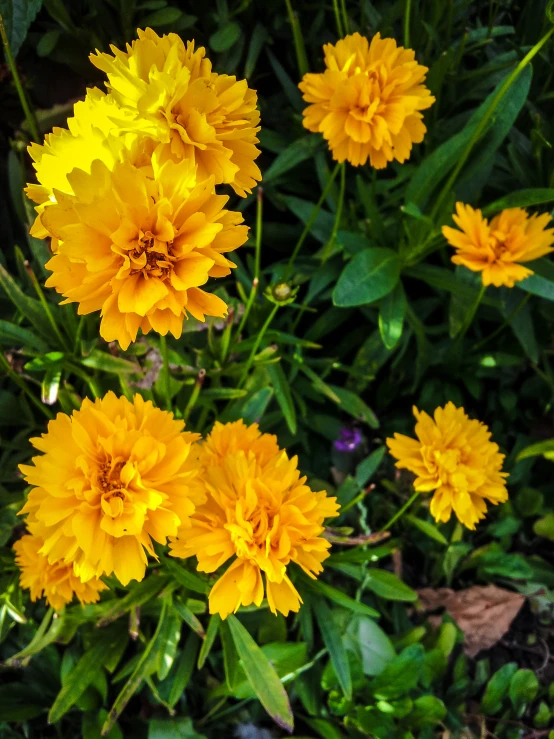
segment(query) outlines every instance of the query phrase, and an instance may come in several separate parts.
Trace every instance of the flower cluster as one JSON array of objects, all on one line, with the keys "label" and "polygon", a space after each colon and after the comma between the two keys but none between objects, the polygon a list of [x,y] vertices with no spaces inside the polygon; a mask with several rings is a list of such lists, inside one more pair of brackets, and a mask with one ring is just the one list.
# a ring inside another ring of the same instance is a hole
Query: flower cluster
[{"label": "flower cluster", "polygon": [[489,430],[482,422],[469,419],[463,408],[457,408],[450,402],[443,408],[436,408],[433,419],[426,413],[413,408],[417,422],[415,428],[417,440],[398,433],[386,441],[391,454],[397,461],[396,466],[400,469],[406,469],[415,474],[414,489],[419,492],[434,492],[430,508],[432,514],[438,522],[448,522],[453,510],[459,519],[468,529],[474,529],[477,522],[485,517],[487,509],[486,500],[495,505],[507,501],[506,478],[508,474],[501,471],[504,457],[499,451],[498,445],[492,442]]},{"label": "flower cluster", "polygon": [[112,47],[113,55],[98,53],[90,57],[94,64],[107,73],[107,94],[95,88],[88,91],[85,100],[76,104],[67,129],[54,129],[42,145],[34,144],[29,148],[39,183],[27,186],[27,194],[36,204],[37,217],[31,232],[38,238],[50,237],[54,256],[46,265],[53,272],[47,283],[69,302],[77,302],[80,315],[101,312],[100,335],[107,341],[118,341],[124,350],[135,340],[139,329],[180,337],[183,321],[189,314],[202,321],[207,316],[223,317],[228,310],[224,300],[202,289],[209,279],[227,276],[235,265],[224,255],[242,245],[248,236],[241,214],[223,209],[229,197],[216,194],[216,185],[229,184],[239,196],[245,197],[262,177],[256,164],[259,121],[256,93],[234,77],[214,73],[202,47],[195,50],[193,41],[186,45],[175,33],[160,37],[149,28],[124,51]]},{"label": "flower cluster", "polygon": [[264,593],[261,572],[265,574],[268,603],[273,612],[298,611],[301,599],[287,574],[287,564],[295,561],[311,578],[320,573],[330,545],[322,536],[324,519],[337,515],[336,498],[328,498],[325,492],[312,492],[297,469],[297,458],[289,459],[272,435],[261,434],[256,425],[247,427],[241,422],[217,425],[203,443],[198,435],[184,431],[184,423],[136,394],[132,402],[111,392],[94,402],[84,399],[81,408],[70,416],[60,413],[49,425],[47,433],[31,442],[43,454],[33,458],[32,465],[21,465],[21,472],[32,487],[22,511],[29,533],[15,544],[17,561],[22,570],[21,583],[35,599],[43,594],[56,610],[76,596],[82,603],[94,602],[105,587],[100,578],[113,573],[123,585],[144,578],[149,555],[155,559],[154,542],[165,546],[169,537],[172,556],[185,557],[197,555],[200,571],[213,572],[233,556],[238,557],[215,585],[210,596],[210,610],[225,616],[242,605],[260,604]]}]

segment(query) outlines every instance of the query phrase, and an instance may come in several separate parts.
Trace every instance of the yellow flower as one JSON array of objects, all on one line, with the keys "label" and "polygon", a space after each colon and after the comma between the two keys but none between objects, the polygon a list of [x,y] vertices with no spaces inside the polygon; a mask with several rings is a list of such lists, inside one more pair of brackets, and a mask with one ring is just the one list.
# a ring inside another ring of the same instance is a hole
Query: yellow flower
[{"label": "yellow flower", "polygon": [[89,171],[65,168],[65,192],[54,188],[54,201],[39,214],[40,225],[53,237],[53,258],[45,265],[53,273],[45,284],[66,297],[65,303],[78,302],[80,315],[101,311],[100,335],[107,341],[117,340],[124,350],[136,339],[139,327],[145,335],[152,329],[165,336],[170,331],[177,339],[181,336],[183,320],[191,314],[200,321],[205,321],[205,315],[223,317],[227,311],[226,302],[200,288],[210,279],[228,275],[234,264],[223,255],[239,247],[248,238],[241,214],[222,209],[229,197],[214,194],[213,176],[197,185],[194,165],[189,159],[176,162],[166,158],[160,147],[150,156],[145,156],[139,141],[129,152],[136,160],[136,165],[126,157],[109,167],[102,159],[94,159]]},{"label": "yellow flower", "polygon": [[338,515],[336,498],[328,498],[325,492],[314,492],[306,485],[297,468],[297,457],[289,459],[285,451],[279,449],[275,435],[261,434],[256,423],[248,427],[241,421],[224,424],[217,422],[207,439],[198,446],[199,464],[203,467],[199,481],[205,488],[207,499],[190,519],[191,526],[180,531],[177,538],[170,540],[171,555],[177,557],[198,556],[198,571],[214,572],[232,557],[236,558],[212,588],[209,598],[210,613],[219,613],[223,619],[243,605],[261,604],[264,595],[263,572],[269,607],[273,613],[299,610],[301,599],[287,573],[289,562],[296,562],[312,579],[323,570],[321,562],[328,557],[329,542],[321,537],[324,519]]},{"label": "yellow flower", "polygon": [[174,33],[160,37],[149,27],[146,31],[138,30],[138,39],[122,51],[111,45],[112,55],[98,52],[90,56],[92,63],[107,74],[109,95],[104,97],[98,90],[91,91],[95,100],[89,101],[89,114],[95,116],[94,107],[116,104],[118,112],[99,114],[103,120],[109,117],[118,130],[142,131],[159,141],[169,145],[174,158],[189,158],[197,163],[199,181],[213,175],[216,183],[229,183],[240,196],[245,197],[262,177],[254,161],[260,152],[256,147],[260,116],[257,107],[257,96],[244,79],[238,82],[235,76],[215,74],[202,46],[195,51],[193,41],[186,44]]},{"label": "yellow flower", "polygon": [[436,408],[433,418],[414,407],[413,411],[417,421],[415,428],[417,440],[397,433],[386,441],[392,456],[397,459],[396,468],[409,470],[415,474],[414,489],[420,492],[434,492],[430,508],[432,514],[437,522],[448,522],[453,510],[460,521],[469,529],[474,529],[477,522],[485,517],[487,509],[486,500],[495,505],[508,499],[505,479],[509,475],[501,471],[504,457],[499,451],[498,445],[490,441],[491,435],[487,426],[476,420],[470,420],[462,407],[457,409],[451,401],[443,408]]},{"label": "yellow flower", "polygon": [[52,564],[60,561],[73,565],[75,574],[85,582],[113,572],[124,586],[132,579],[143,580],[147,563],[146,552],[155,557],[152,540],[165,545],[167,536],[176,535],[178,528],[186,525],[197,503],[203,501],[203,494],[194,487],[194,467],[187,460],[191,445],[199,436],[183,431],[184,422],[174,419],[172,413],[154,408],[151,402],[136,394],[132,402],[110,392],[102,399],[84,400],[80,409],[69,416],[61,412],[48,425],[48,432],[30,441],[43,455],[32,458],[33,465],[20,465],[24,478],[33,487],[21,512],[29,514],[26,522],[30,531],[45,540],[40,552]]},{"label": "yellow flower", "polygon": [[420,111],[429,108],[435,100],[423,83],[428,69],[416,63],[414,50],[397,47],[395,39],[381,39],[379,32],[370,42],[357,32],[338,41],[335,45],[327,44],[324,49],[326,71],[318,74],[307,73],[299,85],[305,101],[311,104],[304,110],[304,127],[313,132],[321,132],[328,142],[334,159],[340,162],[346,160],[356,166],[365,164],[368,158],[372,167],[383,168],[392,160],[403,162],[409,158],[413,143],[421,143],[426,131]]},{"label": "yellow flower", "polygon": [[488,285],[512,287],[518,282],[533,274],[531,269],[521,266],[520,262],[532,261],[553,251],[554,229],[545,229],[552,218],[547,214],[529,216],[523,208],[513,208],[504,210],[490,221],[482,216],[481,210],[474,210],[471,206],[458,202],[456,206],[457,214],[452,218],[460,230],[444,225],[441,231],[447,240],[457,251],[452,260],[453,264],[463,265],[473,271],[481,272],[483,285]]},{"label": "yellow flower", "polygon": [[60,561],[50,565],[47,557],[40,553],[44,541],[39,537],[25,534],[13,547],[16,553],[16,562],[21,570],[20,583],[22,588],[30,590],[31,600],[35,601],[44,595],[48,604],[56,610],[60,610],[64,605],[72,601],[74,594],[81,603],[94,603],[99,600],[100,592],[108,588],[99,578],[93,578],[84,584],[73,572],[73,567]]}]

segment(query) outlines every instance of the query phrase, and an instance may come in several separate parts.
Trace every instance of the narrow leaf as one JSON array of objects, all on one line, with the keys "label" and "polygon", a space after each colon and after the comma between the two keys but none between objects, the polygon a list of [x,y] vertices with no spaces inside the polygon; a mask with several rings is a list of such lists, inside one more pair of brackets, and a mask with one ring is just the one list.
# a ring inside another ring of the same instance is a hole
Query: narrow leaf
[{"label": "narrow leaf", "polygon": [[297,426],[296,413],[287,378],[283,370],[280,362],[266,366],[274,390],[275,396],[283,413],[289,429],[293,436],[296,432]]},{"label": "narrow leaf", "polygon": [[341,633],[333,617],[333,613],[329,608],[324,600],[314,600],[312,605],[321,634],[324,643],[329,653],[330,659],[340,685],[346,698],[350,700],[352,696],[352,681],[349,661],[347,653],[343,644]]},{"label": "narrow leaf", "polygon": [[221,619],[218,614],[214,614],[210,618],[206,632],[205,638],[202,644],[198,658],[198,669],[202,669],[208,657],[218,632]]}]

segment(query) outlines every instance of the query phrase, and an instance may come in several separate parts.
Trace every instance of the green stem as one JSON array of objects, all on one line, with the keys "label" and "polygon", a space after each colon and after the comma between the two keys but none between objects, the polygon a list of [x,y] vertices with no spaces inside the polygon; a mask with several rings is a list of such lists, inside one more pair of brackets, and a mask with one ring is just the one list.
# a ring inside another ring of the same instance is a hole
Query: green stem
[{"label": "green stem", "polygon": [[450,176],[445,186],[441,189],[431,213],[431,218],[434,220],[440,211],[445,200],[449,195],[455,183],[460,172],[466,163],[473,148],[487,127],[497,108],[506,93],[532,59],[536,56],[552,35],[554,32],[554,25],[533,47],[519,63],[509,76],[508,76],[495,96],[485,114],[476,127],[474,132],[464,150],[458,160],[456,166]]},{"label": "green stem", "polygon": [[198,397],[203,384],[206,373],[205,369],[201,369],[198,374],[197,379],[191,393],[186,406],[183,412],[183,420],[187,421],[195,405],[196,401]]},{"label": "green stem", "polygon": [[166,336],[160,335],[160,346],[163,364],[162,365],[162,370],[163,388],[166,410],[171,411],[172,407],[171,398],[171,394],[170,375],[168,353],[168,349]]},{"label": "green stem", "polygon": [[335,179],[340,169],[341,164],[337,163],[321,195],[319,200],[315,206],[293,251],[285,270],[284,281],[288,279],[292,270],[294,263],[303,244],[315,221],[323,203],[326,199],[331,189]]},{"label": "green stem", "polygon": [[2,16],[0,13],[0,33],[7,63],[10,70],[23,111],[28,124],[31,135],[35,142],[39,142],[41,138],[36,118],[27,100],[19,75],[7,36],[4,25]]},{"label": "green stem", "polygon": [[338,4],[338,0],[333,0],[333,5],[338,35],[341,39],[344,37],[344,31],[342,25],[341,17]]},{"label": "green stem", "polygon": [[477,297],[473,304],[469,309],[466,314],[464,322],[459,332],[456,337],[454,344],[454,347],[459,347],[465,335],[471,324],[481,302],[486,290],[486,286],[482,285]]},{"label": "green stem", "polygon": [[418,491],[415,491],[408,501],[402,506],[399,510],[390,520],[387,524],[380,529],[380,532],[388,531],[393,525],[411,506],[420,494]]},{"label": "green stem", "polygon": [[263,192],[262,187],[258,187],[257,192],[256,230],[255,249],[255,263],[254,278],[252,284],[251,291],[242,317],[236,335],[237,341],[243,330],[252,307],[256,296],[259,282],[261,259],[261,250],[263,219]]},{"label": "green stem", "polygon": [[405,0],[404,25],[404,48],[410,48],[410,28],[411,6],[411,0]]},{"label": "green stem", "polygon": [[250,369],[252,365],[260,344],[276,313],[279,307],[278,305],[274,305],[271,311],[257,336],[247,361],[244,367],[237,387],[241,388],[247,378]]},{"label": "green stem", "polygon": [[348,34],[350,33],[350,28],[349,21],[346,8],[346,0],[341,0],[341,4],[342,16],[344,27],[345,33]]},{"label": "green stem", "polygon": [[292,28],[298,68],[300,77],[303,77],[308,71],[308,65],[304,41],[301,30],[297,14],[294,11],[292,7],[291,0],[285,0],[290,23]]},{"label": "green stem", "polygon": [[29,268],[28,272],[32,283],[41,304],[56,336],[60,342],[61,347],[67,352],[71,352],[71,348],[61,333],[52,313],[50,305],[46,299],[38,281],[33,271]]},{"label": "green stem", "polygon": [[532,296],[529,292],[520,302],[518,305],[513,311],[497,329],[490,334],[490,335],[473,346],[472,350],[476,351],[496,337],[509,325],[525,306]]},{"label": "green stem", "polygon": [[0,369],[3,369],[12,380],[28,397],[33,404],[50,420],[52,420],[54,416],[46,406],[40,402],[28,387],[26,382],[20,377],[12,367],[4,355],[5,354],[0,353]]},{"label": "green stem", "polygon": [[344,161],[340,166],[341,177],[340,182],[339,200],[338,201],[335,218],[331,235],[324,248],[321,259],[323,264],[326,262],[332,252],[342,216],[345,192],[346,164]]}]

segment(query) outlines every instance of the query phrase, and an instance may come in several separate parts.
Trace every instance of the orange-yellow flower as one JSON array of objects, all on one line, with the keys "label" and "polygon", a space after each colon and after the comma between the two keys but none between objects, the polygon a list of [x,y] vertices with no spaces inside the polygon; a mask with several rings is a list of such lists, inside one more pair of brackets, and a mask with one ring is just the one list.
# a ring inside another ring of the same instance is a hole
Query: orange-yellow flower
[{"label": "orange-yellow flower", "polygon": [[45,284],[65,296],[65,303],[77,302],[79,315],[101,311],[100,335],[107,341],[117,341],[124,350],[135,340],[139,329],[146,335],[151,329],[165,336],[169,331],[177,338],[181,336],[183,320],[191,314],[200,321],[205,321],[205,315],[221,317],[227,313],[227,305],[222,299],[201,289],[208,279],[228,275],[234,264],[223,255],[243,244],[248,235],[241,214],[222,209],[229,197],[214,194],[213,176],[197,185],[195,166],[189,159],[176,162],[166,158],[161,148],[146,158],[140,146],[134,146],[135,164],[126,156],[109,166],[100,158],[90,164],[89,171],[65,168],[65,192],[54,187],[50,204],[39,212],[40,227],[52,236],[54,256],[45,266],[53,273]]},{"label": "orange-yellow flower", "polygon": [[537,259],[553,251],[554,237],[554,229],[545,229],[551,219],[550,214],[530,215],[522,208],[514,208],[503,210],[489,222],[478,209],[474,210],[471,206],[458,202],[453,220],[460,230],[444,225],[442,231],[449,244],[457,250],[452,259],[453,264],[463,265],[475,272],[481,272],[483,285],[488,285],[512,287],[518,282],[533,274],[532,270],[519,264]]},{"label": "orange-yellow flower", "polygon": [[32,459],[33,464],[19,466],[25,478],[33,487],[21,512],[28,515],[27,528],[45,541],[40,550],[50,564],[61,562],[73,566],[75,575],[85,582],[113,572],[124,586],[132,579],[143,580],[147,563],[146,552],[155,557],[152,540],[162,544],[188,522],[196,503],[203,501],[203,494],[194,485],[195,468],[188,460],[190,445],[198,439],[198,435],[183,431],[184,422],[173,418],[173,414],[153,407],[152,403],[135,394],[133,402],[110,393],[93,402],[85,398],[80,409],[69,416],[61,412],[48,425],[48,432],[30,441],[43,454]]},{"label": "orange-yellow flower", "polygon": [[505,478],[509,475],[501,471],[505,456],[499,452],[499,446],[490,440],[491,436],[487,426],[476,420],[470,420],[463,408],[456,408],[452,402],[448,402],[445,407],[435,409],[434,418],[414,407],[413,411],[417,421],[415,428],[417,440],[397,433],[385,441],[399,469],[407,469],[415,474],[414,489],[420,492],[434,492],[430,507],[431,512],[437,522],[448,522],[453,510],[460,521],[469,529],[474,529],[477,522],[486,516],[487,500],[494,505],[506,501],[508,497]]},{"label": "orange-yellow flower", "polygon": [[[193,40],[185,45],[178,35],[171,33],[160,37],[151,28],[137,31],[139,37],[122,51],[111,45],[112,55],[99,52],[90,56],[92,63],[107,74],[109,95],[103,95],[97,89],[90,91],[86,105],[78,109],[78,114],[95,118],[97,108],[111,108],[99,111],[101,120],[111,119],[112,126],[119,131],[142,131],[158,141],[169,145],[173,156],[179,159],[188,158],[197,163],[199,181],[213,175],[216,184],[228,182],[239,196],[245,197],[262,177],[254,161],[260,152],[256,147],[260,119],[256,91],[249,89],[246,80],[239,81],[233,76],[214,73],[202,47],[195,50]],[[118,110],[113,110],[113,102]]]},{"label": "orange-yellow flower", "polygon": [[321,132],[328,143],[334,159],[340,162],[347,160],[355,166],[362,165],[369,159],[371,166],[381,169],[394,159],[402,163],[409,158],[413,143],[421,143],[426,131],[421,111],[430,107],[435,99],[423,84],[428,69],[416,63],[414,50],[397,47],[395,39],[381,39],[379,32],[369,43],[368,39],[355,32],[336,43],[323,46],[326,70],[322,73],[307,73],[299,85],[305,101],[311,104],[304,110],[304,127],[313,132]]},{"label": "orange-yellow flower", "polygon": [[279,449],[275,435],[261,434],[256,423],[248,427],[241,421],[224,424],[217,422],[207,439],[198,445],[199,464],[203,467],[198,481],[204,486],[207,498],[191,518],[191,526],[180,531],[177,538],[170,540],[171,555],[177,557],[198,556],[198,571],[214,572],[227,561],[234,558],[230,566],[214,585],[209,597],[209,613],[219,613],[223,619],[243,605],[261,604],[264,594],[263,572],[268,603],[272,613],[299,611],[301,600],[287,573],[288,564],[295,561],[312,579],[323,570],[321,562],[328,557],[329,542],[321,537],[324,519],[338,515],[337,499],[328,497],[325,492],[312,492],[297,469],[297,457],[289,459],[285,451]]},{"label": "orange-yellow flower", "polygon": [[21,570],[20,583],[22,588],[30,590],[31,600],[35,601],[44,596],[48,604],[56,610],[60,610],[64,605],[72,601],[74,594],[81,603],[94,603],[99,600],[101,591],[108,588],[99,578],[92,578],[87,583],[83,582],[73,573],[73,566],[60,561],[50,564],[47,557],[40,553],[44,542],[39,536],[25,535],[14,543],[14,548],[16,555],[16,562]]}]

